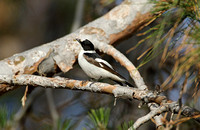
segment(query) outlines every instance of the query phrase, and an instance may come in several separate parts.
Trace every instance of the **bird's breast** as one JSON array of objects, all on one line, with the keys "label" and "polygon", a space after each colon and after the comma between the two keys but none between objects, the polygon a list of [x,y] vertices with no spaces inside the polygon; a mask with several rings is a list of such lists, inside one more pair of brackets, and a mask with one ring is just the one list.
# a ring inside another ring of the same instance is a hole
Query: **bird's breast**
[{"label": "bird's breast", "polygon": [[87,61],[83,56],[83,52],[80,52],[78,58],[78,62],[83,71],[90,77],[95,79],[99,79],[101,77],[100,74],[99,70],[100,72],[99,68],[92,64]]}]

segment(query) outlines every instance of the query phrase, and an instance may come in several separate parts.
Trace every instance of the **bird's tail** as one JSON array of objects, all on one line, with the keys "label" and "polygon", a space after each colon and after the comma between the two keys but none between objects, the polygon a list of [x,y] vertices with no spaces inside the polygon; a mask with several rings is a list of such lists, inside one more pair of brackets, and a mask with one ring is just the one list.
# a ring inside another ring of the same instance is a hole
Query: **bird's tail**
[{"label": "bird's tail", "polygon": [[134,87],[134,85],[133,85],[127,81],[125,80],[122,84],[122,82],[115,80],[111,79],[120,85],[123,86],[123,83],[127,85],[130,87]]},{"label": "bird's tail", "polygon": [[130,87],[134,87],[134,85],[133,85],[127,81],[123,82]]}]

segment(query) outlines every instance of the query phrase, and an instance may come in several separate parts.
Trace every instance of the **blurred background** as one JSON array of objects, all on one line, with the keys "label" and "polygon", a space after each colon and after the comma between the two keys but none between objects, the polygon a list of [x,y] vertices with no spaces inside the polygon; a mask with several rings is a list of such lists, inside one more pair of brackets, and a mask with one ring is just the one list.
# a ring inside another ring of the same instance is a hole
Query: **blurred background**
[{"label": "blurred background", "polygon": [[[122,0],[41,0],[0,0],[0,59],[2,60],[13,55],[54,40],[68,34],[87,23],[103,15],[114,7],[122,2]],[[110,109],[110,117],[108,125],[108,128],[112,129],[116,129],[125,122],[134,121],[148,113],[148,108],[144,105],[140,110],[138,107],[139,102],[134,100],[133,101],[118,99],[116,106],[113,106],[114,102],[114,98],[111,96],[103,94],[97,94],[89,92],[66,90],[68,89],[49,89],[52,95],[54,104],[61,123],[68,122],[71,129],[89,129],[93,128],[92,123],[88,114],[93,109],[98,109],[102,107]],[[52,128],[53,121],[51,113],[49,102],[47,98],[49,94],[44,89],[40,88],[41,90],[36,99],[32,103],[28,111],[23,120],[22,127],[29,130],[36,129],[40,130]],[[149,88],[153,90],[155,86],[163,83],[170,74],[169,70],[173,67],[174,61],[169,59],[164,67],[160,68],[159,63],[161,56],[158,56],[143,66],[139,68],[139,70]],[[8,120],[20,110],[21,106],[21,99],[23,96],[25,90],[25,86],[8,93],[7,93],[0,97],[0,106]],[[138,43],[138,42],[146,36],[133,35],[125,40],[115,44],[115,47],[128,57],[136,66],[140,65],[142,59],[137,60],[138,57],[150,47],[148,46],[140,46],[133,51],[127,53],[128,50]],[[62,73],[59,75],[71,78],[84,80],[89,79],[80,68],[78,64],[75,64],[73,69],[65,74]],[[112,58],[104,54],[103,57],[112,64],[117,71],[132,82],[126,69],[121,66]],[[171,100],[177,101],[179,97],[180,85],[178,82],[175,87],[164,92],[164,94]],[[192,90],[183,96],[183,103],[187,104],[200,110],[200,105],[197,97],[196,103],[191,96],[192,94]],[[150,121],[143,125],[140,129],[155,129],[155,125]],[[184,129],[190,128],[189,125],[193,125],[194,128],[199,126],[192,121],[188,121],[184,127]],[[157,20],[138,33],[143,32],[156,24],[160,20]],[[192,89],[192,83],[187,90]]]}]

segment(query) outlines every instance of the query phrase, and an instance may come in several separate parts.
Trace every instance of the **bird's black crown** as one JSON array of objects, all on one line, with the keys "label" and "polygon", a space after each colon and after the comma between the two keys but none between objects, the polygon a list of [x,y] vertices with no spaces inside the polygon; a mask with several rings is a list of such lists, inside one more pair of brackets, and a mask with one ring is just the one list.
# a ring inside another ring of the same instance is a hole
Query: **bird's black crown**
[{"label": "bird's black crown", "polygon": [[81,44],[82,48],[86,51],[87,50],[94,50],[94,46],[91,41],[90,41],[87,39],[83,41],[79,40],[81,39],[75,39]]}]

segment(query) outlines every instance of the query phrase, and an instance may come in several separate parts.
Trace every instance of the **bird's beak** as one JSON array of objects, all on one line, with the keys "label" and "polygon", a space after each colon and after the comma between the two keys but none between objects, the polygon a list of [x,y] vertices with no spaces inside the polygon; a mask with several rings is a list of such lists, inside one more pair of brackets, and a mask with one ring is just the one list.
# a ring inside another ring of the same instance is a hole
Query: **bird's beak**
[{"label": "bird's beak", "polygon": [[81,42],[81,40],[77,38],[76,39],[80,44]]}]

